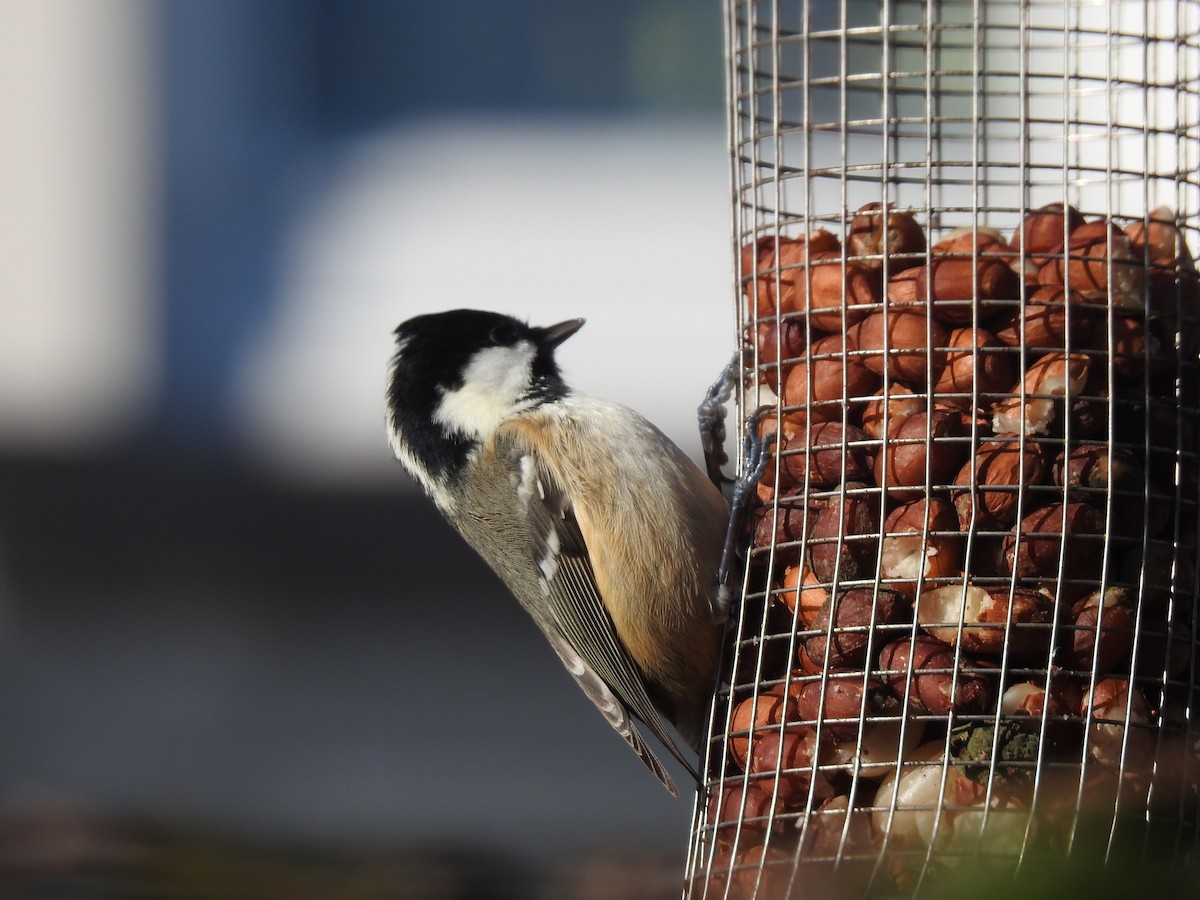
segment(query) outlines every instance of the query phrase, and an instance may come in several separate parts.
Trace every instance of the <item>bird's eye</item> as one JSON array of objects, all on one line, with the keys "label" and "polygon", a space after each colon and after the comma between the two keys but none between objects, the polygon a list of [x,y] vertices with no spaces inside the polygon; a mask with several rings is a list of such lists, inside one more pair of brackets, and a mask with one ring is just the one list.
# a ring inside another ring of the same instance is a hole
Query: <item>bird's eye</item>
[{"label": "bird's eye", "polygon": [[517,336],[515,328],[511,324],[505,323],[494,326],[490,332],[489,337],[492,343],[496,345],[510,345],[515,343]]}]

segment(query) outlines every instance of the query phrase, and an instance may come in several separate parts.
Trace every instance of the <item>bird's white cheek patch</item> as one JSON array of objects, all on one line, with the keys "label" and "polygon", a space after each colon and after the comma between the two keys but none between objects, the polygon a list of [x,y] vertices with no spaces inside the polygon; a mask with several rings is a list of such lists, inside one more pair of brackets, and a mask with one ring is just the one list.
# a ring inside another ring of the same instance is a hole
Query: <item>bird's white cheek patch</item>
[{"label": "bird's white cheek patch", "polygon": [[487,436],[506,418],[522,408],[521,397],[529,389],[535,349],[530,342],[523,341],[512,347],[490,347],[475,353],[463,372],[463,385],[456,389],[444,391],[433,418],[452,432],[475,438]]}]

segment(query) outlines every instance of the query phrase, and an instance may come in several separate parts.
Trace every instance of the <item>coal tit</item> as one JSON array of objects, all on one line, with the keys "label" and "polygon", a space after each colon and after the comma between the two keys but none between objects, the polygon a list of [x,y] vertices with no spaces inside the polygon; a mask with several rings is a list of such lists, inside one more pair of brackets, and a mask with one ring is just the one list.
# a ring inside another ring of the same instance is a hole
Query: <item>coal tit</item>
[{"label": "coal tit", "polygon": [[536,328],[509,316],[477,310],[456,310],[411,318],[397,327],[386,395],[386,429],[393,452],[447,518],[499,576],[532,617],[581,688],[663,784],[676,795],[674,783],[635,725],[636,719],[695,775],[695,767],[667,729],[666,719],[692,749],[702,741],[718,663],[724,611],[715,586],[729,517],[723,493],[681,449],[634,410],[574,392],[562,379],[554,354],[559,345],[583,326],[582,318]]}]

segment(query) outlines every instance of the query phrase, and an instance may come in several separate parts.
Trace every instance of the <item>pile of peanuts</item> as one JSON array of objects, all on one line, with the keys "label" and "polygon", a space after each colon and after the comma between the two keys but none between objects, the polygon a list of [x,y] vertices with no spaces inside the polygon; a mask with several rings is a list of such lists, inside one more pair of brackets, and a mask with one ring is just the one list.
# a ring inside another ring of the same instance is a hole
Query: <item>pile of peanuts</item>
[{"label": "pile of peanuts", "polygon": [[[751,556],[752,591],[734,661],[720,781],[707,806],[718,869],[746,894],[778,864],[799,859],[878,859],[883,844],[918,858],[1016,853],[1040,833],[1053,845],[1055,810],[1112,810],[1119,800],[1145,815],[1150,793],[1179,805],[1183,780],[1196,777],[1196,753],[1182,740],[1195,694],[1193,618],[1197,507],[1200,280],[1173,213],[1162,208],[1124,225],[1056,204],[1029,213],[1010,238],[982,226],[953,233],[930,247],[914,215],[872,203],[856,212],[842,240],[824,228],[800,237],[765,236],[741,250],[758,394],[776,411],[760,420],[763,433],[776,432],[774,455],[760,485]],[[888,874],[902,882],[910,868],[898,852]]]}]

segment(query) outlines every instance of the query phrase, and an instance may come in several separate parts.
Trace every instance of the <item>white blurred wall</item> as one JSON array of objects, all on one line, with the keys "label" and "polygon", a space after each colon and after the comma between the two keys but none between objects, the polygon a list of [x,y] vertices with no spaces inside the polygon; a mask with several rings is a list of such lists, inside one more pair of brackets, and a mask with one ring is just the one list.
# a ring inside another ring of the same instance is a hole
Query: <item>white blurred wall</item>
[{"label": "white blurred wall", "polygon": [[[382,430],[383,383],[394,325],[410,315],[465,305],[501,310],[541,323],[583,315],[589,324],[559,355],[569,380],[581,390],[634,406],[697,455],[694,407],[733,350],[728,170],[723,124],[715,118],[474,116],[410,119],[396,129],[349,143],[308,148],[329,165],[314,179],[302,153],[280,163],[279,179],[314,192],[285,238],[262,319],[234,376],[232,427],[258,462],[312,482],[341,482],[396,477]],[[0,390],[0,448],[34,451],[92,450],[128,437],[151,418],[163,389],[166,345],[162,216],[161,8],[154,0],[0,0]]]},{"label": "white blurred wall", "polygon": [[285,255],[273,316],[245,359],[240,426],[254,453],[302,478],[352,480],[397,476],[383,437],[383,389],[393,327],[410,315],[465,306],[499,310],[543,325],[581,315],[589,321],[557,354],[568,380],[579,390],[630,405],[652,419],[689,452],[699,455],[694,408],[734,351],[726,148],[722,125],[716,120],[474,118],[427,119],[370,140],[346,152],[338,176],[297,225]]},{"label": "white blurred wall", "polygon": [[89,448],[125,434],[158,388],[160,366],[157,287],[158,243],[155,209],[159,167],[156,151],[153,46],[154,3],[149,0],[3,0],[0,4],[0,284],[0,445],[39,448]]}]

